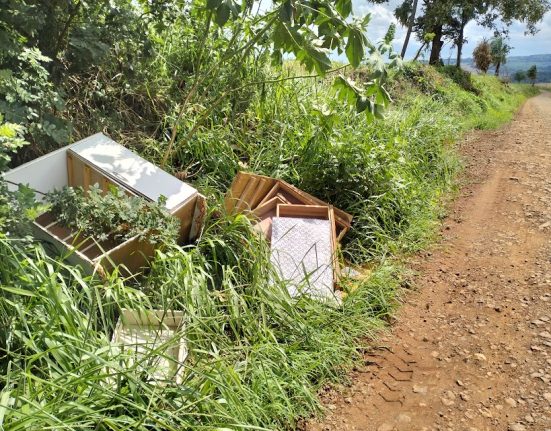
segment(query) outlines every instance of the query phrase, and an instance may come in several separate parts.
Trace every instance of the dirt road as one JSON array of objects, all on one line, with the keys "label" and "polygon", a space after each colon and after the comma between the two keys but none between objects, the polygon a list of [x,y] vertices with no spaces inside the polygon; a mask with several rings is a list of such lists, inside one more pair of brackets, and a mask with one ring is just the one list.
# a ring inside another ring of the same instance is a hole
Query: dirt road
[{"label": "dirt road", "polygon": [[351,385],[341,394],[330,390],[323,399],[329,413],[323,423],[310,423],[306,428],[311,431],[352,430],[380,431],[403,430],[511,430],[551,430],[551,93],[545,93],[528,101],[511,124],[497,131],[476,133],[461,143],[467,166],[465,174],[466,183],[442,228],[442,240],[429,252],[416,258],[412,264],[418,275],[415,281],[418,290],[408,295],[388,336],[378,342],[379,346],[365,354],[364,366],[354,372]]}]

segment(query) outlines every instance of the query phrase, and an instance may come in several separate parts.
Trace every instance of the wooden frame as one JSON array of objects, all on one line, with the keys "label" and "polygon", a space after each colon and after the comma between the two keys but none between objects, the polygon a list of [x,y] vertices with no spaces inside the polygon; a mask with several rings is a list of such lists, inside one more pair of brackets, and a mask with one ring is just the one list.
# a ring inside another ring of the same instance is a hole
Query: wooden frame
[{"label": "wooden frame", "polygon": [[[321,206],[331,207],[329,204],[301,190],[282,180],[279,180],[265,176],[243,172],[238,172],[225,198],[225,204],[227,212],[253,212],[256,208],[265,204],[276,196],[290,204]],[[341,240],[351,226],[353,216],[337,208],[332,207],[334,211],[337,238],[337,242]]]}]

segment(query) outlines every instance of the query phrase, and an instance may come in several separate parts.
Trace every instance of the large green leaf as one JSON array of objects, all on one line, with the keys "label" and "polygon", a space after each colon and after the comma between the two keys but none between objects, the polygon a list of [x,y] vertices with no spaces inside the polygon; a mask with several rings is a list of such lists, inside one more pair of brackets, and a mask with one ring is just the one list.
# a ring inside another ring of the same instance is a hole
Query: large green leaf
[{"label": "large green leaf", "polygon": [[365,51],[365,47],[364,43],[365,37],[361,31],[356,28],[350,29],[347,44],[345,50],[347,58],[350,63],[353,67],[358,67],[364,57]]}]

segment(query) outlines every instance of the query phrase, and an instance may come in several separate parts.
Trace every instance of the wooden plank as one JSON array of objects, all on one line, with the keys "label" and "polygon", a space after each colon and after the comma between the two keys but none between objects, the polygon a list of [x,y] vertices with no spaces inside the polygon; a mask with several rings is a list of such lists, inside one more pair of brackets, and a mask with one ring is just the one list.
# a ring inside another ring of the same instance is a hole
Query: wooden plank
[{"label": "wooden plank", "polygon": [[238,172],[234,179],[230,188],[226,194],[225,199],[225,204],[226,212],[230,213],[234,210],[236,202],[238,201],[248,181],[248,175],[243,172]]},{"label": "wooden plank", "polygon": [[333,278],[336,287],[340,276],[340,266],[338,261],[338,257],[339,243],[337,239],[336,230],[336,225],[334,209],[331,205],[329,208],[329,219],[331,223],[331,227],[332,233],[331,238],[333,253],[333,272],[334,270]]},{"label": "wooden plank", "polygon": [[259,181],[259,179],[252,176],[251,175],[240,197],[235,206],[235,210],[238,212],[249,211],[252,209],[250,205],[250,201],[256,191],[256,187]]},{"label": "wooden plank", "polygon": [[67,169],[68,181],[68,185],[73,185],[74,183],[74,159],[72,155],[68,153],[67,154]]},{"label": "wooden plank", "polygon": [[282,204],[277,204],[277,217],[288,217],[311,218],[325,219],[329,220],[329,214],[330,208],[326,206],[314,205],[304,205]]},{"label": "wooden plank", "polygon": [[260,206],[264,204],[270,200],[277,195],[279,190],[280,186],[279,182],[276,182],[264,197],[259,203],[258,206]]},{"label": "wooden plank", "polygon": [[145,240],[141,240],[136,236],[93,259],[94,267],[101,266],[104,270],[111,271],[117,266],[122,266],[121,269],[127,274],[132,275],[140,272],[143,267],[147,266],[149,261],[154,255],[155,246]]},{"label": "wooden plank", "polygon": [[260,201],[268,190],[266,190],[266,185],[267,181],[263,178],[259,178],[258,180],[257,178],[257,184],[256,184],[254,193],[250,198],[248,201],[249,207],[250,210],[254,210]]},{"label": "wooden plank", "polygon": [[[77,158],[72,157],[72,180],[66,185],[73,187],[84,187],[84,163]],[[71,154],[67,153],[68,157]]]},{"label": "wooden plank", "polygon": [[171,214],[180,220],[180,225],[177,242],[181,244],[190,242],[190,234],[193,222],[193,218],[197,204],[198,196],[195,196],[173,211]]},{"label": "wooden plank", "polygon": [[261,219],[265,217],[268,212],[273,212],[273,216],[277,215],[277,205],[286,203],[281,197],[275,196],[267,202],[262,205],[257,207],[253,212],[253,215]]},{"label": "wooden plank", "polygon": [[91,171],[90,167],[86,164],[84,164],[83,175],[83,187],[86,192],[89,189],[90,185],[90,171]]},{"label": "wooden plank", "polygon": [[202,233],[207,215],[207,201],[206,197],[199,193],[197,196],[193,218],[188,239],[188,243],[194,241],[200,237]]}]

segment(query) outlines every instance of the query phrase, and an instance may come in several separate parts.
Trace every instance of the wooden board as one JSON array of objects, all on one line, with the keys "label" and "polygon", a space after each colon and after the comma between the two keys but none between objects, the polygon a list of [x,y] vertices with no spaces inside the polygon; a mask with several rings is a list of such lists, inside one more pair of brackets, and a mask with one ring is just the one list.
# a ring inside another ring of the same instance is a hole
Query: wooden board
[{"label": "wooden board", "polygon": [[312,205],[304,205],[282,204],[277,204],[277,217],[293,217],[308,218],[329,219],[329,214],[330,208],[326,206]]},{"label": "wooden board", "polygon": [[243,212],[245,209],[251,211],[261,204],[269,190],[276,184],[277,180],[266,176],[243,172],[238,172],[232,183],[225,197],[225,207],[228,214],[234,211]]},{"label": "wooden board", "polygon": [[259,220],[254,226],[255,230],[263,234],[269,242],[271,240],[272,230],[272,220],[277,214],[277,208],[278,204],[285,203],[280,197],[276,196],[264,204],[256,208],[253,212],[253,216]]}]

